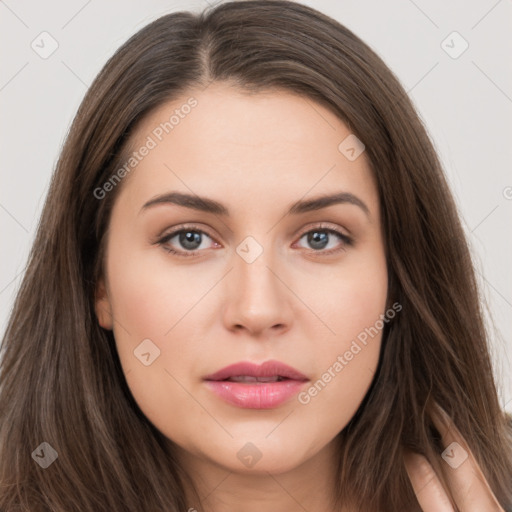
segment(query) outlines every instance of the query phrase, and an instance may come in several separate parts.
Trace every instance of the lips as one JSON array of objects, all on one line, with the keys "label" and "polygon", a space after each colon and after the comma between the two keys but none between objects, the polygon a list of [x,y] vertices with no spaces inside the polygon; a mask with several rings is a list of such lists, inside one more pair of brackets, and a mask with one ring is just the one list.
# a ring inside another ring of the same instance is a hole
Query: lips
[{"label": "lips", "polygon": [[248,362],[237,363],[224,368],[213,374],[206,376],[204,380],[207,387],[219,397],[230,404],[239,407],[251,409],[271,409],[281,405],[287,401],[300,390],[309,379],[299,371],[278,361],[268,361],[260,365]]}]

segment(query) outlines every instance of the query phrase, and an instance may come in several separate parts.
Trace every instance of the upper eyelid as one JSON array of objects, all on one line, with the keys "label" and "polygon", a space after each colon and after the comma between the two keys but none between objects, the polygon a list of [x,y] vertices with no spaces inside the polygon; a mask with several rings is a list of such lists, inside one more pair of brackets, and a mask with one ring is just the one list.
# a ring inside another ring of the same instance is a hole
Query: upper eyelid
[{"label": "upper eyelid", "polygon": [[194,231],[206,234],[208,236],[213,240],[216,240],[216,238],[208,232],[208,230],[193,224],[189,225],[185,224],[187,225],[180,226],[174,229],[174,228],[167,232],[164,230],[161,235],[158,236],[158,240],[166,239],[171,238],[184,231]]}]

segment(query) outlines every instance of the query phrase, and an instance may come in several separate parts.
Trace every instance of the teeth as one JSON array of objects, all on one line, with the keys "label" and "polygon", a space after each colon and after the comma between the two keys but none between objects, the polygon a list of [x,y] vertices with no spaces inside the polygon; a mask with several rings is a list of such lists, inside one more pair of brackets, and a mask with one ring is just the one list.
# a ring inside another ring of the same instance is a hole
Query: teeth
[{"label": "teeth", "polygon": [[250,383],[259,382],[263,383],[272,382],[278,382],[284,380],[282,377],[278,376],[265,377],[245,376],[235,376],[227,379],[228,381],[246,383]]}]

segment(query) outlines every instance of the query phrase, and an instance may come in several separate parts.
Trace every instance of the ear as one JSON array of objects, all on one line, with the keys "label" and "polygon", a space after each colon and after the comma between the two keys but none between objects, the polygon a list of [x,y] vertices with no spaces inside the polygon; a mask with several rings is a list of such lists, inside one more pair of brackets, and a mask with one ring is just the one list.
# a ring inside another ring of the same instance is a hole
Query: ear
[{"label": "ear", "polygon": [[96,287],[95,300],[95,310],[98,321],[101,327],[108,330],[112,330],[113,326],[113,320],[112,309],[110,301],[108,295],[103,277],[98,280]]}]

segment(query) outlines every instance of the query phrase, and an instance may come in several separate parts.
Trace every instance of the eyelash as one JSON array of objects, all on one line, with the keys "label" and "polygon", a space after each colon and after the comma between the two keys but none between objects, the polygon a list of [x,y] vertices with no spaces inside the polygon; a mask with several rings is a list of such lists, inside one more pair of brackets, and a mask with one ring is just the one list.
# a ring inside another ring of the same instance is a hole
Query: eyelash
[{"label": "eyelash", "polygon": [[[166,245],[164,245],[177,235],[184,232],[193,232],[207,235],[207,236],[213,240],[215,239],[205,231],[192,225],[193,226],[183,226],[165,235],[156,241],[155,243],[159,245],[169,253],[179,257],[197,257],[200,251],[196,250],[192,251],[178,251]],[[353,245],[353,241],[351,238],[337,230],[323,225],[318,225],[304,232],[299,236],[299,240],[311,232],[326,232],[337,236],[342,240],[342,245],[338,248],[326,250],[317,250],[311,249],[310,252],[320,254],[325,256],[337,253],[341,251],[345,251],[347,246]]]}]

